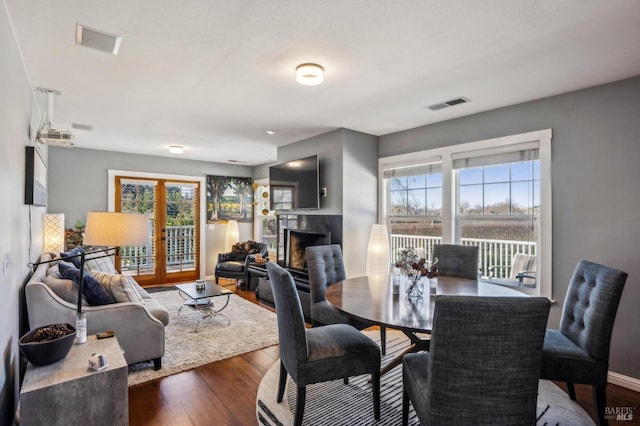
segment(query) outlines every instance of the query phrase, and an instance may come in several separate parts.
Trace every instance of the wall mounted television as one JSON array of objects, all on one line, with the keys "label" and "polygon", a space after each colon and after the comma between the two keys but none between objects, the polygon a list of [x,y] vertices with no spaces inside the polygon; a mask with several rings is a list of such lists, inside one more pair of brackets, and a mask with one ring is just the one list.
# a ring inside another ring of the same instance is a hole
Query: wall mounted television
[{"label": "wall mounted television", "polygon": [[269,167],[269,174],[271,209],[279,212],[283,211],[316,209],[320,209],[319,170],[319,160],[317,155],[311,156],[290,161]]},{"label": "wall mounted television", "polygon": [[306,247],[331,244],[331,234],[329,231],[325,232],[319,232],[290,229],[284,229],[284,242],[285,262],[284,266],[292,270],[303,272],[307,272],[307,264],[305,251]]}]

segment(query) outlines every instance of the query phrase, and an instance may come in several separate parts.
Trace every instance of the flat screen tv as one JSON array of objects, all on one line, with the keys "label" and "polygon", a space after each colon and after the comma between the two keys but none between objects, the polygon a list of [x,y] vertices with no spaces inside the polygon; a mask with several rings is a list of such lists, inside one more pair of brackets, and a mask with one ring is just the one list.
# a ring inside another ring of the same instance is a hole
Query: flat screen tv
[{"label": "flat screen tv", "polygon": [[331,244],[331,232],[318,232],[288,229],[284,229],[284,237],[285,267],[296,271],[307,272],[307,265],[305,251],[306,247]]},{"label": "flat screen tv", "polygon": [[314,209],[319,209],[319,161],[317,155],[311,156],[290,161],[278,165],[270,166],[269,172],[271,209],[279,212],[284,211]]}]

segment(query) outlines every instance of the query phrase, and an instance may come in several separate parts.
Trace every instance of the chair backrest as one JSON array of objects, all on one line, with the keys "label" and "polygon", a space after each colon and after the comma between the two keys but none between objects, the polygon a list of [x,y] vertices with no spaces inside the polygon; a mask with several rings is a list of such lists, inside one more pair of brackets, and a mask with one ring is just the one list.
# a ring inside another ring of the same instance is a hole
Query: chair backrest
[{"label": "chair backrest", "polygon": [[581,260],[577,265],[570,282],[564,302],[560,325],[560,331],[586,352],[590,356],[599,361],[608,361],[612,330],[620,299],[628,274],[610,267],[587,261]]},{"label": "chair backrest", "polygon": [[293,278],[289,272],[273,262],[268,262],[266,266],[274,298],[274,302],[276,310],[279,338],[280,357],[287,371],[296,382],[298,378],[298,366],[300,362],[306,360],[308,356],[308,350],[304,318],[301,304]]},{"label": "chair backrest", "polygon": [[438,259],[438,271],[440,275],[457,277],[478,280],[479,260],[479,248],[476,246],[468,246],[449,244],[435,244],[434,249],[433,257]]},{"label": "chair backrest", "polygon": [[509,279],[518,279],[518,274],[525,272],[530,273],[526,275],[533,275],[536,270],[536,256],[527,254],[519,253],[515,253],[512,259]]},{"label": "chair backrest", "polygon": [[305,249],[309,279],[311,304],[325,300],[325,292],[327,287],[336,282],[341,281],[346,279],[346,274],[341,247],[337,243],[332,245],[310,246]]},{"label": "chair backrest", "polygon": [[550,303],[548,299],[541,297],[489,297],[436,295],[434,318],[428,361],[427,400],[429,424],[472,424],[477,425],[492,424],[535,424],[538,384],[542,361],[542,350]]}]

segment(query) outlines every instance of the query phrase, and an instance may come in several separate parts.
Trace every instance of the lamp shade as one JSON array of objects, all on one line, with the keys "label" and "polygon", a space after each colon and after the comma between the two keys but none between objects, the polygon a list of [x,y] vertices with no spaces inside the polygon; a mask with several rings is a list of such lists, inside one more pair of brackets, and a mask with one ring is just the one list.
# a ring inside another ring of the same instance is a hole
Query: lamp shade
[{"label": "lamp shade", "polygon": [[64,251],[65,235],[65,231],[64,226],[65,222],[65,218],[64,214],[44,214],[44,251],[48,253],[59,253]]},{"label": "lamp shade", "polygon": [[225,236],[225,248],[228,249],[239,240],[239,234],[238,225],[237,221],[233,220],[229,220],[226,227]]},{"label": "lamp shade", "polygon": [[371,229],[367,253],[366,270],[367,275],[384,275],[389,274],[390,264],[390,257],[389,240],[386,225],[382,224],[374,224]]},{"label": "lamp shade", "polygon": [[114,247],[146,245],[149,240],[149,214],[143,214],[124,213],[114,212],[88,212],[87,215],[84,240],[84,244],[99,246],[110,246]]}]

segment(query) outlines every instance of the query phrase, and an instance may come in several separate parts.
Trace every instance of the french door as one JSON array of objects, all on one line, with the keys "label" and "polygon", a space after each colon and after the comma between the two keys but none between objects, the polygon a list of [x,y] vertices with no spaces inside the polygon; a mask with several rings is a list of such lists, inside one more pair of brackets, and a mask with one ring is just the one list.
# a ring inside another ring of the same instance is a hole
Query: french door
[{"label": "french door", "polygon": [[145,213],[150,215],[149,230],[149,239],[147,245],[132,247],[123,247],[116,261],[122,273],[134,276],[139,285],[151,285],[196,280],[199,276],[199,240],[200,182],[192,181],[115,176],[115,211],[128,213]]}]

